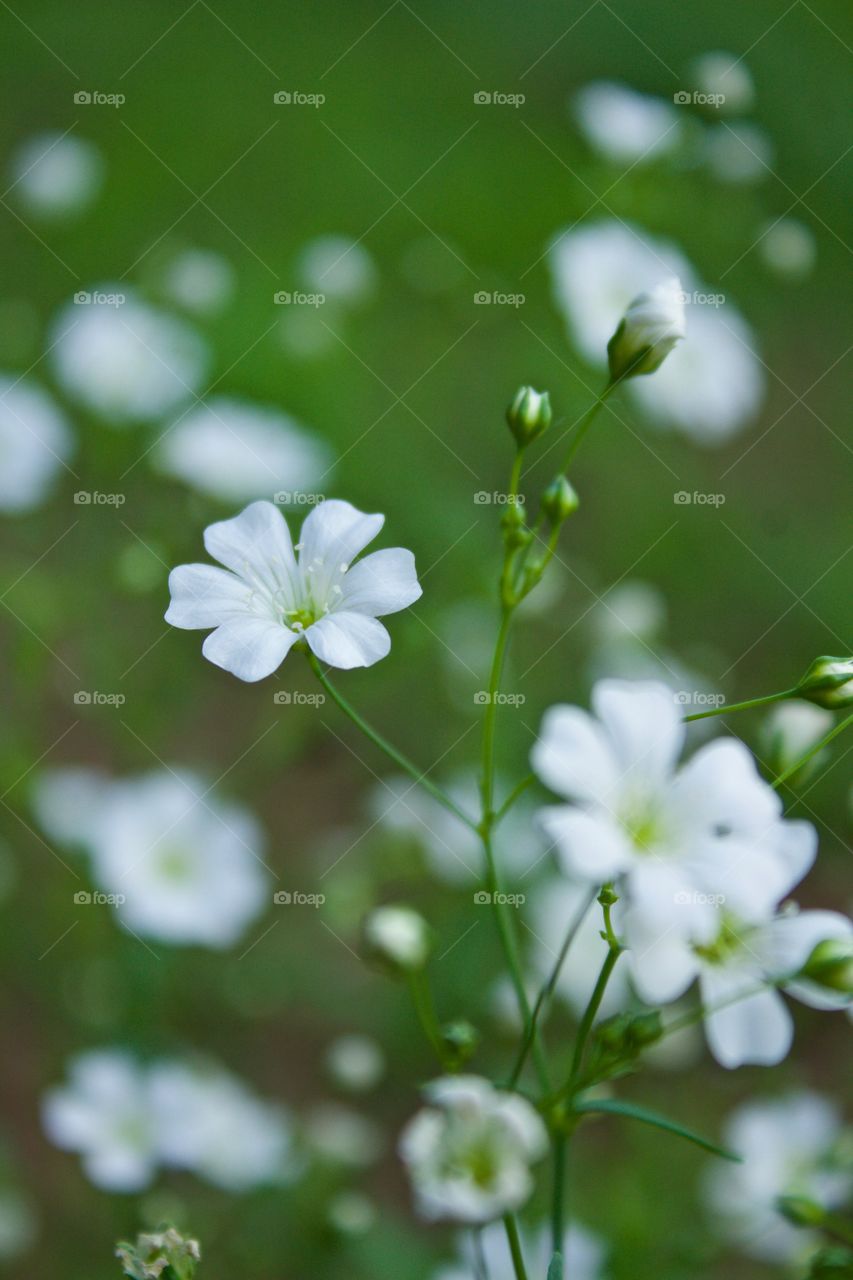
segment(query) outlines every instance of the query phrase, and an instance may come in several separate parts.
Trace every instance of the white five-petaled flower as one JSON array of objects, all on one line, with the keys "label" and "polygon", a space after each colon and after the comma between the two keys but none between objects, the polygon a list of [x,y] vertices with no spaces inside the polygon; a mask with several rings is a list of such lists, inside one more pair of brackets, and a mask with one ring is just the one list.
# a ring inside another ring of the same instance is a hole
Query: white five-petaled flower
[{"label": "white five-petaled flower", "polygon": [[534,1190],[530,1166],[547,1152],[547,1134],[543,1122],[530,1104],[518,1095],[497,1090],[486,1079],[475,1076],[441,1077],[426,1087],[425,1095],[430,1105],[418,1113],[409,1123],[401,1137],[400,1152],[410,1174],[419,1210],[428,1219],[449,1218],[468,1223],[485,1223],[521,1206]]},{"label": "white five-petaled flower", "polygon": [[675,948],[687,937],[694,943],[710,943],[717,937],[721,896],[732,914],[745,923],[757,923],[769,918],[783,895],[806,873],[816,853],[816,832],[808,822],[783,820],[780,797],[757,773],[752,756],[740,741],[719,739],[704,746],[679,770],[676,766],[684,738],[681,710],[672,691],[661,683],[602,680],[593,689],[594,717],[575,707],[557,706],[547,713],[531,759],[540,778],[570,803],[546,808],[541,816],[567,874],[599,884],[619,877],[635,918],[641,917],[647,930]]},{"label": "white five-petaled flower", "polygon": [[377,536],[385,520],[381,514],[364,514],[345,501],[329,500],[320,503],[305,520],[295,549],[284,516],[271,502],[256,501],[234,518],[208,526],[204,534],[205,547],[225,568],[196,564],[179,566],[170,575],[171,604],[165,616],[172,625],[187,629],[214,629],[204,642],[203,653],[213,663],[250,683],[273,673],[296,642],[304,640],[320,661],[342,669],[370,666],[390,652],[390,636],[377,617],[409,607],[421,595],[412,552],[399,548],[377,550],[354,565],[353,560]]}]

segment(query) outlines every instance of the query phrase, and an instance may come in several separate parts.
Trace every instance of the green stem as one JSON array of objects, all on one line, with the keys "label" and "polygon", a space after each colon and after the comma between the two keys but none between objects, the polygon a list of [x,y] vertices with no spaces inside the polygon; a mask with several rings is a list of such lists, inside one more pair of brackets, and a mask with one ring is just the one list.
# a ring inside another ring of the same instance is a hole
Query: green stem
[{"label": "green stem", "polygon": [[536,774],[530,773],[515,786],[501,806],[497,810],[494,815],[493,828],[498,824],[509,811],[524,791],[537,781]]},{"label": "green stem", "polygon": [[436,785],[422,771],[375,730],[367,722],[331,683],[314,654],[309,651],[307,657],[312,670],[327,693],[348,718],[352,721],[367,738],[419,784],[439,803],[468,827],[477,832],[477,824],[471,819]]},{"label": "green stem", "polygon": [[609,381],[605,388],[581,420],[571,437],[568,449],[559,473],[566,474],[582,442],[601,408],[617,384]]},{"label": "green stem", "polygon": [[731,704],[726,704],[700,712],[694,713],[683,717],[683,723],[690,722],[749,709],[788,699],[796,695],[797,689],[787,690]]},{"label": "green stem", "polygon": [[512,1214],[506,1214],[503,1219],[512,1259],[516,1280],[528,1280],[516,1221]]},{"label": "green stem", "polygon": [[592,994],[582,1018],[575,1041],[569,1078],[560,1095],[570,1097],[575,1092],[579,1078],[586,1044],[604,995],[610,977],[623,949],[613,930],[611,919],[612,903],[603,906],[604,922],[604,932],[609,948],[601,969]]},{"label": "green stem", "polygon": [[830,742],[853,723],[853,712],[836,725],[796,761],[773,781],[772,787],[777,788],[789,778],[798,772],[800,768],[810,760]]},{"label": "green stem", "polygon": [[552,1215],[552,1244],[553,1252],[562,1254],[565,1225],[565,1198],[567,1140],[564,1134],[557,1132],[554,1136],[554,1161]]},{"label": "green stem", "polygon": [[409,986],[415,1010],[422,1028],[443,1069],[449,1070],[450,1066],[426,973],[422,970],[415,970],[409,974]]}]

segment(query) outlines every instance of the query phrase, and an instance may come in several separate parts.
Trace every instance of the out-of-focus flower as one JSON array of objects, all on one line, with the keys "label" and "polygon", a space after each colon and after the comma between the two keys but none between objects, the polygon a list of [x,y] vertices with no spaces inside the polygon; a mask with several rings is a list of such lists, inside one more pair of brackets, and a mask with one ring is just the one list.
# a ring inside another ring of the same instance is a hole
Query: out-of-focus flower
[{"label": "out-of-focus flower", "polygon": [[97,770],[86,767],[60,766],[39,771],[36,775],[32,803],[40,826],[53,839],[66,844],[85,843],[97,821],[98,810],[110,781]]},{"label": "out-of-focus flower", "polygon": [[[762,728],[763,756],[776,773],[784,772],[805,754],[827,733],[834,723],[834,717],[831,711],[801,700],[788,700],[778,704],[771,709]],[[809,769],[810,764],[820,762],[822,752],[807,763],[802,774],[798,770],[798,777],[802,778]]]},{"label": "out-of-focus flower", "polygon": [[365,1194],[355,1191],[343,1191],[332,1197],[327,1209],[327,1220],[334,1230],[345,1236],[356,1237],[366,1234],[375,1224],[378,1218],[377,1206]]},{"label": "out-of-focus flower", "polygon": [[344,236],[328,235],[316,238],[304,246],[297,260],[297,275],[306,287],[332,300],[346,304],[354,304],[364,301],[376,289],[377,273],[373,259],[363,245]]},{"label": "out-of-focus flower", "polygon": [[361,1092],[369,1090],[379,1083],[385,1071],[385,1059],[381,1048],[377,1042],[368,1036],[354,1033],[338,1037],[329,1047],[326,1053],[326,1065],[332,1079],[341,1087],[352,1092]]},{"label": "out-of-focus flower", "polygon": [[11,175],[16,196],[31,214],[45,218],[58,219],[80,213],[94,201],[102,186],[105,166],[101,151],[94,143],[75,134],[43,133],[26,140],[16,151],[12,159]]},{"label": "out-of-focus flower", "polygon": [[310,1148],[317,1157],[329,1163],[352,1168],[362,1168],[370,1165],[380,1156],[383,1146],[381,1132],[373,1120],[348,1107],[332,1101],[315,1106],[306,1118],[305,1137]]},{"label": "out-of-focus flower", "polygon": [[157,1153],[151,1124],[147,1081],[144,1073],[130,1056],[117,1050],[100,1050],[79,1055],[70,1065],[68,1084],[49,1090],[43,1101],[42,1116],[44,1129],[49,1139],[61,1149],[80,1153],[87,1177],[98,1187],[113,1192],[138,1192],[149,1185],[156,1171]]},{"label": "out-of-focus flower", "polygon": [[201,491],[226,501],[246,501],[267,494],[279,493],[295,500],[299,494],[312,490],[331,468],[331,453],[326,445],[287,415],[274,408],[223,396],[212,398],[192,410],[163,435],[156,451],[156,462],[160,469]]},{"label": "out-of-focus flower", "polygon": [[410,1121],[401,1138],[400,1151],[411,1179],[419,1211],[427,1219],[448,1218],[470,1223],[486,1223],[524,1204],[534,1189],[530,1166],[547,1152],[547,1132],[535,1109],[519,1095],[498,1091],[482,1077],[460,1076],[439,1078],[424,1089],[428,1105]]},{"label": "out-of-focus flower", "polygon": [[731,125],[722,123],[706,129],[704,140],[705,157],[710,170],[715,177],[722,181],[738,185],[749,184],[763,180],[771,174],[774,157],[774,149],[770,138],[760,126],[752,123],[737,122]]},{"label": "out-of-focus flower", "polygon": [[687,335],[676,346],[654,377],[629,380],[625,391],[639,403],[653,426],[677,428],[703,445],[722,442],[744,427],[758,413],[766,386],[749,327],[731,301],[702,283],[689,261],[671,241],[655,238],[628,223],[606,220],[562,233],[554,239],[549,255],[556,301],[566,320],[571,340],[592,365],[607,364],[607,344],[633,298],[671,275],[679,278],[688,301]]},{"label": "out-of-focus flower", "polygon": [[803,1261],[816,1246],[818,1237],[787,1222],[776,1209],[778,1198],[789,1195],[804,1196],[830,1209],[842,1205],[853,1188],[853,1173],[848,1152],[845,1160],[842,1149],[852,1136],[844,1134],[839,1109],[831,1102],[813,1092],[801,1091],[777,1099],[746,1104],[733,1113],[725,1129],[725,1144],[744,1158],[740,1165],[718,1162],[708,1172],[706,1186],[709,1205],[719,1217],[719,1227],[742,1251],[754,1257],[776,1263]]},{"label": "out-of-focus flower", "polygon": [[72,399],[111,425],[120,427],[161,417],[195,395],[209,363],[209,351],[200,336],[183,321],[142,301],[126,284],[107,283],[80,295],[60,311],[50,331],[51,359],[58,382]]},{"label": "out-of-focus flower", "polygon": [[781,218],[768,225],[757,244],[758,250],[768,268],[780,275],[796,280],[803,279],[813,271],[817,255],[817,247],[814,235],[807,225],[792,218]]},{"label": "out-of-focus flower", "polygon": [[364,924],[364,938],[368,949],[373,957],[399,971],[409,972],[424,968],[432,947],[432,936],[426,920],[412,908],[398,905],[388,905],[375,908],[367,917]]},{"label": "out-of-focus flower", "polygon": [[690,66],[690,83],[699,93],[722,101],[715,101],[715,109],[725,114],[737,114],[749,111],[754,104],[755,92],[753,80],[748,68],[742,57],[724,51],[709,51],[694,59]]},{"label": "out-of-focus flower", "polygon": [[74,449],[74,439],[65,418],[45,391],[33,384],[7,375],[0,378],[0,511],[15,514],[31,510],[44,500]]},{"label": "out-of-focus flower", "polygon": [[3,1187],[0,1191],[0,1261],[8,1262],[18,1258],[30,1248],[37,1236],[37,1219],[30,1201],[14,1187]]},{"label": "out-of-focus flower", "polygon": [[629,305],[608,345],[608,357],[612,381],[655,373],[678,342],[685,337],[686,327],[683,291],[678,277],[670,277],[636,296]]},{"label": "out-of-focus flower", "polygon": [[673,149],[681,139],[681,123],[672,103],[636,91],[623,84],[610,81],[595,81],[585,86],[574,95],[573,114],[585,138],[593,148],[615,163],[649,161]]},{"label": "out-of-focus flower", "polygon": [[297,561],[288,526],[280,510],[267,501],[253,502],[237,517],[208,526],[203,537],[208,553],[225,566],[225,570],[201,564],[179,566],[170,575],[171,602],[165,621],[185,629],[214,629],[201,650],[210,661],[249,683],[264,678],[279,666],[295,643],[304,641],[320,661],[342,669],[370,666],[388,654],[391,638],[377,617],[409,607],[421,594],[412,553],[399,547],[377,551],[353,565],[353,561],[384,525],[384,515],[365,515],[347,502],[327,499],[314,508],[302,526]]},{"label": "out-of-focus flower", "polygon": [[194,248],[184,250],[171,261],[167,269],[165,280],[165,289],[172,302],[186,310],[198,315],[207,316],[219,312],[226,306],[234,292],[236,274],[228,260],[216,252]]},{"label": "out-of-focus flower", "polygon": [[[603,1273],[605,1249],[600,1239],[580,1224],[572,1223],[564,1235],[562,1253],[565,1275],[573,1280],[601,1280]],[[480,1244],[489,1280],[514,1280],[515,1274],[503,1224],[493,1222],[480,1233]],[[545,1277],[553,1254],[550,1232],[544,1225],[533,1233],[527,1232],[522,1235],[523,1252],[530,1276]],[[468,1280],[477,1273],[477,1252],[469,1232],[459,1240],[459,1264],[440,1268],[433,1276],[433,1280]]]},{"label": "out-of-focus flower", "polygon": [[[97,783],[85,776],[76,822],[74,809],[62,812],[62,796],[72,794],[79,776],[76,770],[64,779],[57,770],[37,801],[38,812],[47,814],[46,828],[66,840],[82,844],[90,854],[94,879],[103,892],[114,896],[117,915],[132,931],[174,945],[202,945],[220,949],[234,944],[263,908],[267,896],[268,878],[262,859],[265,839],[254,817],[242,807],[222,801],[195,775],[164,770],[120,781]],[[95,812],[85,812],[82,797],[92,798]]]},{"label": "out-of-focus flower", "polygon": [[241,1082],[219,1067],[198,1068],[179,1062],[162,1061],[151,1068],[149,1083],[151,1119],[158,1155],[164,1164],[188,1170],[227,1191],[242,1192],[259,1185],[289,1181],[295,1169],[290,1118],[284,1107],[257,1099]]},{"label": "out-of-focus flower", "polygon": [[[780,796],[760,778],[751,754],[739,740],[717,740],[701,748],[680,770],[676,767],[684,740],[681,707],[672,691],[661,683],[602,680],[592,690],[594,717],[575,707],[559,706],[546,713],[540,738],[531,754],[534,768],[544,783],[571,802],[543,810],[542,820],[557,849],[567,874],[597,884],[619,877],[632,909],[632,918],[662,935],[656,957],[662,984],[667,980],[667,950],[678,951],[685,941],[712,941],[719,929],[718,898],[723,893],[728,910],[746,922],[761,922],[812,864],[816,850],[816,832],[808,822],[783,820]],[[681,975],[672,970],[673,998],[682,991]]]}]

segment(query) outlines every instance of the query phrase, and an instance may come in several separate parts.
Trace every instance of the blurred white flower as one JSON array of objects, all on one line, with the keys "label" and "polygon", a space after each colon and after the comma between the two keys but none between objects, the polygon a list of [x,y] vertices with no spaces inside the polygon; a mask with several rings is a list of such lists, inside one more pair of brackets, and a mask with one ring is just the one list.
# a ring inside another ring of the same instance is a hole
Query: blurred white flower
[{"label": "blurred white flower", "polygon": [[14,514],[28,511],[41,503],[47,496],[57,477],[74,451],[74,439],[66,420],[47,393],[32,383],[6,375],[0,377],[0,498],[0,510]]},{"label": "blurred white flower", "polygon": [[288,1181],[295,1171],[290,1117],[282,1106],[258,1100],[243,1083],[218,1067],[198,1068],[179,1062],[164,1061],[151,1067],[149,1082],[152,1126],[159,1158],[167,1165],[188,1170],[229,1192],[242,1192],[258,1185]]},{"label": "blurred white flower", "polygon": [[832,1102],[812,1092],[800,1091],[774,1099],[746,1104],[733,1113],[726,1127],[724,1143],[744,1158],[740,1165],[717,1161],[709,1170],[705,1186],[710,1207],[719,1217],[720,1230],[745,1253],[768,1262],[802,1262],[813,1251],[819,1237],[789,1223],[777,1212],[776,1201],[783,1195],[802,1195],[830,1209],[842,1205],[853,1189],[853,1172],[848,1155],[844,1161],[841,1147],[853,1137],[843,1129],[840,1111]]},{"label": "blurred white flower", "polygon": [[408,971],[422,968],[428,959],[432,942],[429,926],[421,915],[409,907],[396,905],[384,905],[376,908],[368,914],[364,924],[364,935],[365,941],[372,954],[401,970]]},{"label": "blurred white flower", "polygon": [[608,345],[608,354],[611,376],[614,380],[650,374],[658,370],[679,341],[685,337],[686,327],[684,296],[680,280],[673,276],[636,295],[629,304]]},{"label": "blurred white flower", "polygon": [[648,161],[674,148],[681,139],[681,123],[673,103],[635,91],[622,83],[608,81],[595,81],[581,88],[573,98],[573,114],[588,143],[608,159],[617,163]]},{"label": "blurred white flower", "polygon": [[544,1124],[532,1106],[518,1095],[497,1090],[482,1077],[463,1075],[438,1079],[424,1089],[428,1106],[415,1115],[401,1135],[400,1154],[407,1167],[420,1213],[428,1219],[449,1218],[468,1223],[486,1223],[524,1204],[534,1188],[530,1165],[545,1155],[548,1143]]},{"label": "blurred white flower", "polygon": [[[142,301],[125,283],[106,283],[84,295],[90,301],[68,303],[59,313],[50,330],[51,359],[58,382],[73,400],[115,427],[156,419],[194,396],[209,364],[209,352],[202,338],[185,322]],[[124,299],[114,304],[96,299]]]},{"label": "blurred white flower", "polygon": [[354,1237],[364,1235],[375,1225],[378,1219],[377,1207],[365,1194],[355,1191],[341,1191],[330,1200],[327,1211],[327,1219],[330,1225],[342,1235]]},{"label": "blurred white flower", "polygon": [[97,770],[83,766],[78,767],[60,766],[39,771],[36,776],[32,796],[33,808],[40,826],[53,839],[66,844],[84,843],[97,821],[98,810],[110,781]]},{"label": "blurred white flower", "polygon": [[92,142],[71,133],[43,133],[27,139],[15,152],[11,164],[11,177],[16,195],[29,212],[37,216],[56,219],[80,213],[94,201],[102,186],[105,166],[101,150]]},{"label": "blurred white flower", "polygon": [[130,1056],[118,1050],[101,1050],[81,1054],[70,1063],[68,1084],[49,1090],[43,1099],[42,1116],[44,1129],[50,1141],[62,1149],[79,1153],[87,1176],[97,1187],[113,1192],[137,1192],[150,1185],[156,1170],[157,1156],[151,1123],[147,1081],[144,1073]]},{"label": "blurred white flower", "polygon": [[765,179],[771,174],[774,157],[774,149],[770,138],[764,129],[753,123],[737,122],[731,125],[722,123],[707,128],[704,137],[705,158],[711,172],[718,180],[738,185],[754,183]]},{"label": "blurred white flower", "polygon": [[[605,1250],[598,1237],[578,1223],[572,1223],[564,1235],[562,1253],[565,1276],[571,1280],[602,1280]],[[489,1280],[516,1280],[503,1223],[492,1223],[479,1234]],[[527,1232],[522,1233],[522,1248],[530,1277],[545,1277],[553,1252],[550,1230],[543,1225],[535,1233]],[[470,1233],[466,1233],[459,1241],[459,1264],[441,1268],[433,1274],[432,1280],[471,1280],[472,1275],[477,1275],[477,1253]]]},{"label": "blurred white flower", "polygon": [[667,620],[667,606],[665,597],[659,587],[637,579],[632,579],[618,584],[607,593],[604,601],[597,603],[591,614],[592,625],[598,642],[605,645],[618,644],[624,641],[652,643],[663,633]]},{"label": "blurred white flower", "polygon": [[212,315],[222,310],[232,297],[236,281],[236,275],[233,267],[225,257],[213,251],[195,248],[184,250],[174,257],[168,266],[165,279],[165,289],[172,302],[186,310],[202,316]]},{"label": "blurred white flower", "polygon": [[267,494],[311,491],[331,468],[331,452],[325,444],[280,410],[225,396],[214,397],[195,407],[162,436],[156,450],[155,460],[160,470],[174,476],[200,491],[227,501],[246,501]]},{"label": "blurred white flower", "polygon": [[[829,710],[798,699],[788,699],[774,706],[769,712],[762,728],[762,740],[764,753],[775,773],[782,773],[795,763],[814,746],[833,726],[835,719],[833,713]],[[812,759],[819,762],[822,752]]]},{"label": "blurred white flower", "polygon": [[355,304],[367,299],[376,287],[377,271],[372,257],[363,245],[344,236],[326,235],[315,238],[304,246],[298,258],[296,268],[299,280],[311,291],[323,294],[326,298],[346,304]]},{"label": "blurred white flower", "polygon": [[814,267],[817,255],[817,246],[813,231],[805,224],[792,218],[781,218],[766,227],[757,245],[758,250],[766,265],[777,274],[797,280],[803,279],[810,274]]},{"label": "blurred white flower", "polygon": [[353,1033],[338,1037],[328,1047],[325,1060],[327,1069],[331,1077],[340,1087],[352,1092],[362,1092],[374,1088],[383,1077],[385,1070],[385,1059],[380,1045],[373,1039],[365,1035]]},{"label": "blurred white flower", "polygon": [[[681,706],[672,691],[661,683],[601,680],[591,693],[595,717],[575,707],[559,706],[548,711],[532,755],[533,767],[544,783],[570,802],[542,810],[542,819],[568,875],[599,884],[620,877],[636,924],[660,939],[654,958],[661,986],[649,999],[675,998],[683,990],[681,972],[667,967],[668,952],[678,956],[686,938],[696,943],[714,940],[719,929],[718,898],[722,893],[728,910],[745,922],[762,922],[814,861],[817,836],[809,822],[783,820],[780,796],[760,778],[751,754],[738,739],[720,739],[701,748],[680,770],[676,767],[685,737]],[[665,991],[668,974],[673,990]]]},{"label": "blurred white flower", "polygon": [[327,1102],[312,1108],[305,1121],[305,1137],[308,1144],[317,1157],[329,1163],[354,1168],[361,1168],[372,1164],[381,1154],[383,1144],[381,1132],[374,1121],[349,1107],[333,1102]]},{"label": "blurred white flower", "polygon": [[607,366],[607,344],[635,295],[674,275],[680,279],[686,296],[698,299],[688,305],[687,333],[653,377],[629,380],[624,391],[642,406],[652,425],[677,428],[704,445],[725,441],[755,417],[763,400],[765,381],[750,330],[733,303],[701,282],[690,262],[671,241],[655,238],[628,223],[606,220],[565,232],[555,238],[549,253],[555,299],[566,320],[571,341],[592,365]]},{"label": "blurred white flower", "polygon": [[203,537],[208,553],[225,566],[225,570],[202,564],[179,566],[170,575],[171,603],[165,617],[174,626],[189,629],[214,629],[203,644],[202,653],[213,663],[251,683],[274,672],[296,642],[304,641],[321,662],[343,669],[369,666],[389,654],[390,636],[377,617],[409,607],[421,594],[412,553],[399,547],[374,552],[353,566],[352,562],[384,525],[384,515],[366,515],[345,501],[327,500],[317,505],[303,523],[296,558],[288,526],[280,510],[267,501],[254,502],[235,518],[208,526]]},{"label": "blurred white flower", "polygon": [[755,92],[753,80],[748,68],[742,57],[724,51],[709,51],[694,59],[690,66],[690,84],[700,93],[715,97],[721,96],[723,100],[714,108],[722,114],[736,114],[749,111],[754,104]]},{"label": "blurred white flower", "polygon": [[19,1257],[31,1247],[37,1237],[37,1219],[30,1201],[16,1189],[11,1187],[0,1188],[0,1261],[8,1262]]}]

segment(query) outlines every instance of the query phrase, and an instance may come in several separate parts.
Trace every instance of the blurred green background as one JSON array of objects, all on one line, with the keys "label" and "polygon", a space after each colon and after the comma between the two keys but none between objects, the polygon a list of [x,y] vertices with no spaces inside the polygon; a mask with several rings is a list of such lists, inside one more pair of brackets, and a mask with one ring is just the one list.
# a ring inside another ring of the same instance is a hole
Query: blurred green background
[{"label": "blurred green background", "polygon": [[[7,62],[1,90],[5,156],[32,133],[70,128],[99,144],[107,163],[103,194],[84,218],[43,226],[4,199],[0,367],[54,389],[45,336],[56,308],[99,281],[124,280],[153,296],[158,261],[185,245],[216,250],[232,262],[238,286],[226,311],[198,325],[212,346],[217,390],[281,406],[328,441],[340,459],[327,492],[388,515],[382,544],[412,547],[425,580],[423,600],[391,622],[392,655],[375,669],[339,678],[348,696],[417,761],[449,775],[474,761],[480,665],[453,657],[459,605],[487,626],[499,560],[498,509],[473,503],[474,492],[504,489],[510,452],[503,408],[521,381],[550,389],[559,423],[575,422],[599,378],[568,345],[541,254],[558,229],[608,210],[678,242],[712,287],[771,221],[790,210],[816,237],[816,269],[800,283],[774,276],[753,250],[726,276],[726,288],[755,328],[769,379],[761,418],[722,449],[704,451],[680,435],[653,434],[625,400],[601,420],[575,468],[582,504],[561,546],[566,565],[549,606],[520,622],[511,665],[527,703],[501,716],[501,769],[519,776],[545,706],[588,698],[594,636],[585,622],[567,631],[623,574],[657,584],[667,603],[666,647],[735,699],[786,686],[850,630],[847,303],[841,286],[849,271],[851,14],[844,2],[687,6],[666,0],[584,4],[327,3],[315,5],[164,4],[71,6],[39,0],[0,12]],[[136,463],[160,428],[116,431],[67,405],[79,443],[73,470],[39,511],[3,520],[3,876],[4,1174],[35,1208],[37,1236],[12,1273],[85,1280],[116,1275],[110,1245],[170,1208],[204,1241],[208,1279],[427,1277],[448,1251],[451,1232],[416,1225],[392,1146],[432,1065],[402,991],[354,958],[360,916],[374,901],[405,898],[427,914],[448,954],[433,969],[440,1010],[488,1025],[488,989],[500,966],[488,921],[471,933],[471,895],[426,880],[416,848],[373,830],[325,881],[326,908],[261,918],[240,952],[139,946],[107,912],[88,912],[71,934],[73,882],[35,827],[29,795],[41,764],[94,763],[119,776],[167,762],[194,767],[260,814],[270,837],[269,861],[287,882],[312,892],[341,847],[370,825],[363,793],[387,767],[330,708],[274,705],[273,690],[312,687],[297,660],[257,687],[241,684],[201,659],[200,637],[165,627],[167,567],[201,558],[202,528],[232,510]],[[79,1049],[123,1043],[145,1055],[196,1049],[216,1056],[260,1093],[300,1108],[334,1093],[319,1064],[331,1037],[356,1028],[377,1036],[390,1060],[388,1083],[363,1105],[383,1126],[388,1152],[365,1183],[380,1205],[380,1224],[356,1240],[340,1239],[324,1223],[328,1186],[350,1175],[313,1173],[295,1190],[229,1197],[189,1178],[165,1178],[142,1200],[94,1190],[72,1156],[53,1150],[39,1128],[39,1098]],[[754,185],[723,185],[700,167],[637,166],[624,177],[585,146],[568,116],[567,96],[591,79],[610,78],[670,99],[692,57],[715,47],[745,55],[759,91],[754,116],[775,142],[773,172]],[[700,1153],[659,1136],[609,1123],[585,1131],[575,1156],[577,1214],[611,1244],[614,1280],[748,1277],[774,1274],[723,1249],[699,1202]],[[797,1049],[781,1069],[725,1072],[704,1056],[684,1072],[650,1073],[625,1089],[712,1134],[742,1098],[801,1082],[834,1093],[844,1084],[842,1021],[797,1009]],[[299,287],[295,262],[307,240],[326,233],[363,239],[379,273],[372,299],[342,314],[304,316],[330,325],[317,352],[300,353],[273,293]],[[820,825],[821,857],[807,900],[843,908],[849,772],[842,760],[815,783],[800,811]],[[673,487],[725,492],[724,508],[673,508]],[[73,705],[79,687],[125,692],[124,707]],[[477,289],[524,292],[522,308],[474,305]],[[81,488],[126,494],[122,508],[73,505]],[[80,88],[127,95],[121,108],[74,105]],[[524,92],[523,107],[477,107],[474,92]],[[275,105],[279,89],[326,94],[322,107]],[[550,478],[545,464],[524,479],[527,493]],[[759,719],[736,724],[754,746]],[[556,1016],[551,1039],[557,1047],[569,1024]],[[473,1064],[487,1070],[502,1060],[496,1049]]]}]

